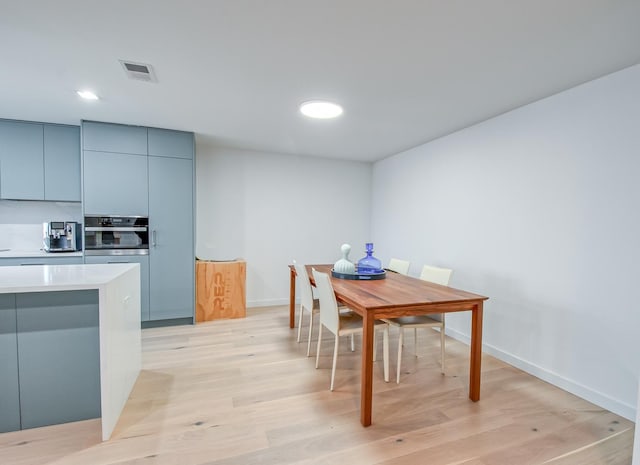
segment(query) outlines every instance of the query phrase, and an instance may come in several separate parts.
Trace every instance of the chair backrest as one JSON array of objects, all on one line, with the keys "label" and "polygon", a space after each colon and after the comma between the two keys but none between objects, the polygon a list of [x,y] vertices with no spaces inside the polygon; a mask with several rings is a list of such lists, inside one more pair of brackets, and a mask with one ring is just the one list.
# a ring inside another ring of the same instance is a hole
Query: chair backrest
[{"label": "chair backrest", "polygon": [[394,271],[400,274],[407,275],[410,266],[410,262],[408,261],[392,258],[391,258],[387,267],[388,270]]},{"label": "chair backrest", "polygon": [[335,334],[338,334],[339,330],[339,312],[333,288],[329,275],[313,269],[312,270],[319,300],[320,308],[320,320],[322,324]]},{"label": "chair backrest", "polygon": [[312,311],[313,307],[313,295],[311,286],[308,274],[304,265],[298,264],[294,260],[294,265],[298,279],[300,293],[301,305],[305,307],[308,311]]},{"label": "chair backrest", "polygon": [[446,286],[450,285],[449,284],[450,279],[453,269],[441,268],[428,265],[424,265],[420,277],[420,279]]}]

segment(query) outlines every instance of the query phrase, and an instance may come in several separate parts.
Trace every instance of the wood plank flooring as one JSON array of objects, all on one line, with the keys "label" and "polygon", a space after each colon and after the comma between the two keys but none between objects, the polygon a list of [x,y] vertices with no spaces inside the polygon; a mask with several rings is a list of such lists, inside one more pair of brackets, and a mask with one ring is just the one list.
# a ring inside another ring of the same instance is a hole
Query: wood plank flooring
[{"label": "wood plank flooring", "polygon": [[[448,338],[446,376],[439,373],[439,336],[435,331],[418,333],[418,359],[413,354],[413,338],[409,335],[403,357],[401,384],[383,382],[381,351],[374,372],[373,425],[365,429],[359,423],[360,347],[352,354],[346,341],[341,345],[334,393],[328,390],[334,336],[325,330],[319,370],[314,369],[314,358],[306,358],[306,343],[295,343],[296,330],[289,330],[287,307],[249,309],[247,318],[203,323],[196,325],[143,330],[143,369],[111,440],[101,443],[99,421],[93,420],[0,434],[0,465],[66,464],[71,465],[143,464],[192,465],[306,464],[553,465],[630,465],[635,424],[484,354],[483,359],[481,401],[475,404],[468,399],[468,346]],[[395,373],[394,355],[398,333],[391,331],[391,379]]]}]

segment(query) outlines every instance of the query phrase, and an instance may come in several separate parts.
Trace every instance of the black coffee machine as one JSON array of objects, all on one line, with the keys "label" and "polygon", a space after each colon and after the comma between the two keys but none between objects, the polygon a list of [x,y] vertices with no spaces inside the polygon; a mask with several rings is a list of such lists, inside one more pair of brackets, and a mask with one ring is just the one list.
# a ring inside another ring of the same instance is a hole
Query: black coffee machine
[{"label": "black coffee machine", "polygon": [[47,252],[69,252],[80,251],[82,248],[81,238],[82,232],[78,222],[51,221],[53,222],[43,223],[43,249]]}]

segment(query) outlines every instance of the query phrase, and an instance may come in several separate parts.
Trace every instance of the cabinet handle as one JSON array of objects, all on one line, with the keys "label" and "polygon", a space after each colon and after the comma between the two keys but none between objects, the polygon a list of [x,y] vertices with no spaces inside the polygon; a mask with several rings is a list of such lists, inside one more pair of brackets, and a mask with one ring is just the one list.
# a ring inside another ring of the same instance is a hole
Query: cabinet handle
[{"label": "cabinet handle", "polygon": [[156,233],[156,229],[152,230],[152,245],[155,249],[156,245],[156,238],[157,234]]}]

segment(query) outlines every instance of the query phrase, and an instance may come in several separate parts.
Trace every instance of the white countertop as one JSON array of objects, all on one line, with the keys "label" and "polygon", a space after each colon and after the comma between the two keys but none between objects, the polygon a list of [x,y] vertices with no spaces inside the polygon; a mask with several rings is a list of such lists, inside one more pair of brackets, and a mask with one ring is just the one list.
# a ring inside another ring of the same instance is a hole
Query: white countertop
[{"label": "white countertop", "polygon": [[88,289],[96,289],[102,287],[133,268],[139,266],[137,263],[124,264],[98,264],[76,265],[44,265],[22,266],[0,266],[0,293],[44,292],[52,291]]},{"label": "white countertop", "polygon": [[83,255],[82,251],[72,252],[46,252],[41,249],[20,250],[12,249],[8,249],[8,250],[0,248],[0,258],[49,258],[72,257],[82,257]]}]

